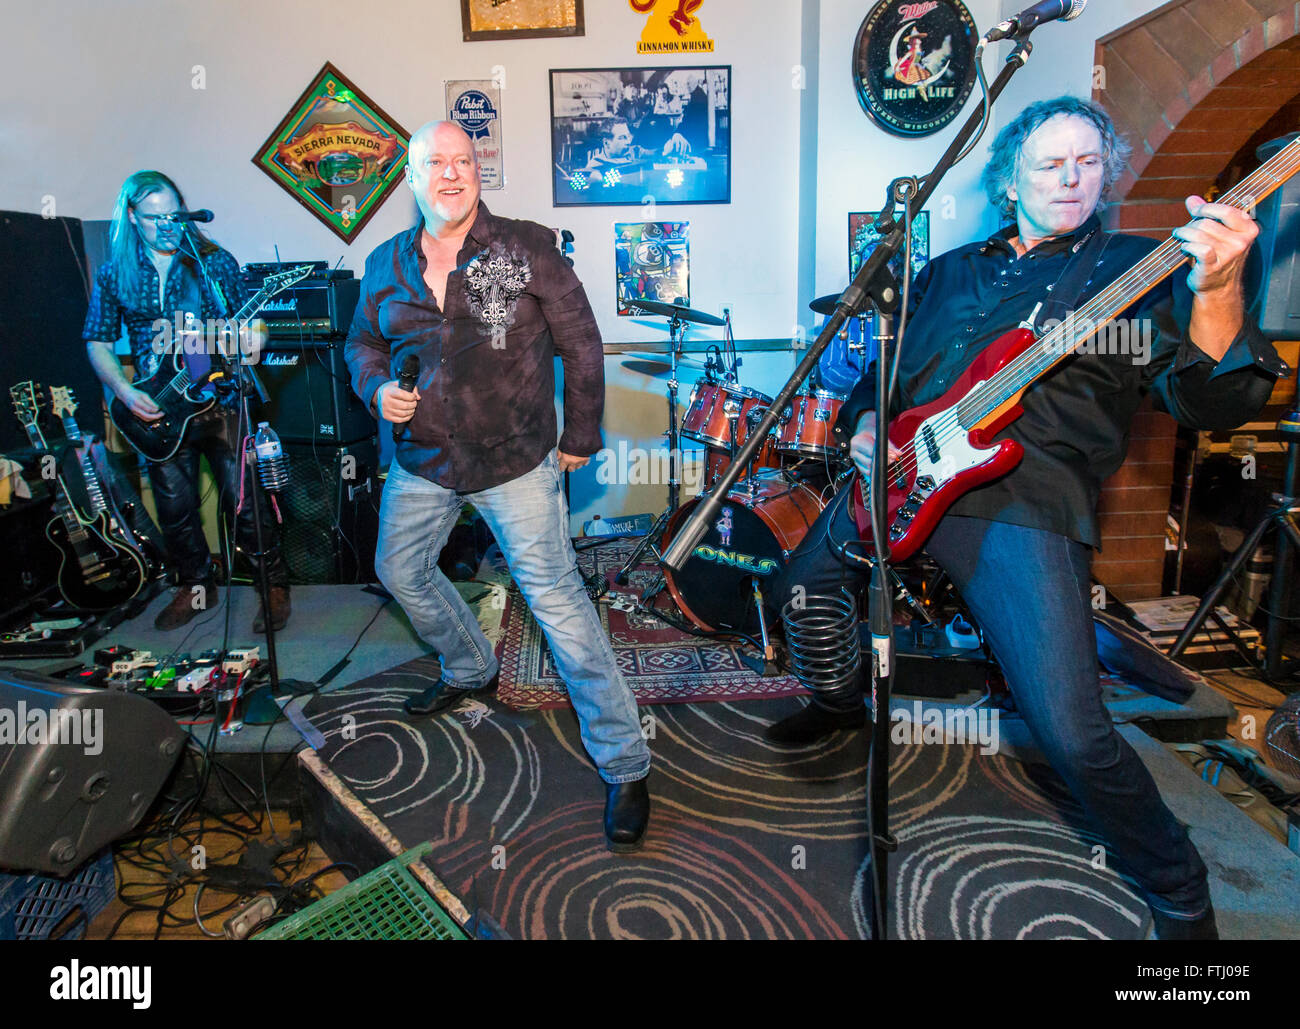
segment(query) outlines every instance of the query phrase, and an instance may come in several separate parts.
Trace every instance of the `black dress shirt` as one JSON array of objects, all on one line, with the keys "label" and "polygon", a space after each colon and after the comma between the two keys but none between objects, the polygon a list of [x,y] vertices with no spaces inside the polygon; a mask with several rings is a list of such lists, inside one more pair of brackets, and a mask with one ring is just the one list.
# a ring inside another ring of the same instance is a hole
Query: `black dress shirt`
[{"label": "black dress shirt", "polygon": [[396,458],[403,468],[457,492],[472,493],[502,484],[531,470],[556,446],[557,422],[554,401],[554,357],[559,354],[564,368],[564,431],[558,449],[573,456],[588,456],[600,449],[604,390],[603,348],[596,322],[580,281],[556,248],[552,231],[536,223],[496,217],[482,203],[447,281],[443,311],[423,278],[427,263],[421,246],[422,222],[378,246],[366,260],[360,299],[344,350],[356,392],[368,406],[383,383],[396,378],[407,353],[420,358],[418,386],[422,399],[397,445]]},{"label": "black dress shirt", "polygon": [[[1192,300],[1185,267],[1151,291],[1122,316],[1151,328],[1145,364],[1128,354],[1083,351],[1067,358],[1023,394],[1023,414],[994,438],[1018,440],[1026,448],[1022,462],[1006,475],[959,498],[949,512],[1048,530],[1095,547],[1101,545],[1096,510],[1101,483],[1124,463],[1130,422],[1146,393],[1152,393],[1156,407],[1194,428],[1228,429],[1249,420],[1266,402],[1276,377],[1289,371],[1249,317],[1222,359],[1217,363],[1193,344],[1187,335]],[[1075,242],[1100,226],[1096,215],[1072,234],[1044,241],[1019,258],[1009,241],[1017,230],[1010,226],[987,240],[950,251],[927,264],[912,285],[894,414],[929,403],[944,394],[980,352],[1027,317],[1061,275]],[[1133,266],[1159,244],[1147,237],[1113,234],[1076,308]],[[853,435],[861,413],[875,409],[874,364],[843,405],[835,429],[841,440]]]}]

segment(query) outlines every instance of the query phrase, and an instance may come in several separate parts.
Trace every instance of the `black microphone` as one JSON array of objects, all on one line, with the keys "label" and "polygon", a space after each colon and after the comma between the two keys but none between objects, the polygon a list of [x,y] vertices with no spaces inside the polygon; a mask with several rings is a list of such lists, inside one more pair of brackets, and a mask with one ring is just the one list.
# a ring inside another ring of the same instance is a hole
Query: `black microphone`
[{"label": "black microphone", "polygon": [[208,209],[201,209],[196,211],[181,211],[175,212],[167,216],[163,220],[174,222],[185,222],[206,223],[210,222],[214,219],[214,215],[212,211]]},{"label": "black microphone", "polygon": [[1040,0],[1040,2],[1024,10],[1012,18],[1002,22],[987,32],[982,39],[983,44],[1007,38],[1026,34],[1041,24],[1058,19],[1068,21],[1078,17],[1086,5],[1087,0]]},{"label": "black microphone", "polygon": [[[420,360],[418,354],[410,353],[403,360],[398,380],[399,388],[405,392],[410,392],[415,388],[420,370]],[[409,420],[399,423],[393,422],[393,437],[395,442],[400,440],[404,427],[409,424]]]}]

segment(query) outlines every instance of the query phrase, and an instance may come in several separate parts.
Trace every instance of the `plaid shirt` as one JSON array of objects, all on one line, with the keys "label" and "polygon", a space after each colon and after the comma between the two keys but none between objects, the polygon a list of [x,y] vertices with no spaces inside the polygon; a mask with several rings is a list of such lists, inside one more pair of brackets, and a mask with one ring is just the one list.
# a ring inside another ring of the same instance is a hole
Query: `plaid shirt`
[{"label": "plaid shirt", "polygon": [[[120,296],[113,267],[105,262],[97,270],[83,330],[83,341],[116,342],[125,323],[135,365],[137,381],[149,378],[156,372],[163,356],[153,343],[159,335],[159,321],[171,322],[177,310],[190,311],[203,320],[221,317],[207,289],[198,290],[198,278],[193,259],[179,255],[170,265],[163,304],[159,300],[159,274],[137,238],[136,256],[141,272],[139,290],[134,295]],[[240,265],[229,252],[220,249],[205,258],[209,274],[227,298],[232,316],[248,298],[240,278]],[[202,292],[201,310],[194,313],[194,299]]]},{"label": "plaid shirt", "polygon": [[494,217],[482,203],[447,281],[444,306],[441,310],[423,278],[427,263],[421,246],[422,222],[380,245],[367,258],[359,301],[344,350],[356,393],[370,406],[380,385],[396,378],[407,354],[420,358],[418,385],[422,399],[397,445],[396,459],[406,470],[461,493],[477,492],[515,479],[540,464],[556,444],[554,357],[559,355],[564,369],[564,429],[558,448],[573,456],[588,456],[600,449],[604,391],[603,349],[600,334],[581,282],[556,248],[552,231],[537,223]]}]

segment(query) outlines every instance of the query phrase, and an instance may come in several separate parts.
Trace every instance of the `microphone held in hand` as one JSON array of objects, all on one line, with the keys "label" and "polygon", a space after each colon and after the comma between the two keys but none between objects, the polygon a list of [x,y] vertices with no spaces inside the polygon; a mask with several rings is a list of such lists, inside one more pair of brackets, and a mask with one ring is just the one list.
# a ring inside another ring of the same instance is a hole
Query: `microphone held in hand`
[{"label": "microphone held in hand", "polygon": [[[416,385],[420,370],[420,360],[417,354],[408,354],[403,361],[398,380],[398,388],[405,392],[412,392]],[[395,442],[400,440],[402,433],[410,419],[406,421],[393,423],[393,437]]]}]

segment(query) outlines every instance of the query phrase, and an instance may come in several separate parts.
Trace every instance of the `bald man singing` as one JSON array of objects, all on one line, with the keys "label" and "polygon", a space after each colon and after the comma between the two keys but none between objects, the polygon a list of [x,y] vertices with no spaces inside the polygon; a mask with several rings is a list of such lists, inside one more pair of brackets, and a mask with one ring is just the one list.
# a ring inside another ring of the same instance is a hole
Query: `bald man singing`
[{"label": "bald man singing", "polygon": [[[463,505],[470,502],[485,519],[547,640],[579,719],[583,743],[606,786],[604,827],[611,851],[628,853],[641,845],[649,819],[649,756],[634,701],[576,566],[561,474],[585,466],[600,447],[604,393],[602,340],[581,282],[556,248],[551,230],[533,222],[496,217],[481,203],[478,158],[470,137],[449,121],[424,125],[411,139],[406,177],[422,217],[419,224],[376,247],[366,261],[360,299],[345,349],[355,391],[375,412],[402,429],[381,504],[377,572],[421,636],[441,657],[441,680],[404,704],[412,718],[450,712],[462,699],[494,692],[498,679],[498,660],[473,615],[436,562]],[[557,438],[553,358],[558,355],[564,369],[564,432]],[[408,355],[419,357],[416,388],[403,391],[396,377]]]}]

